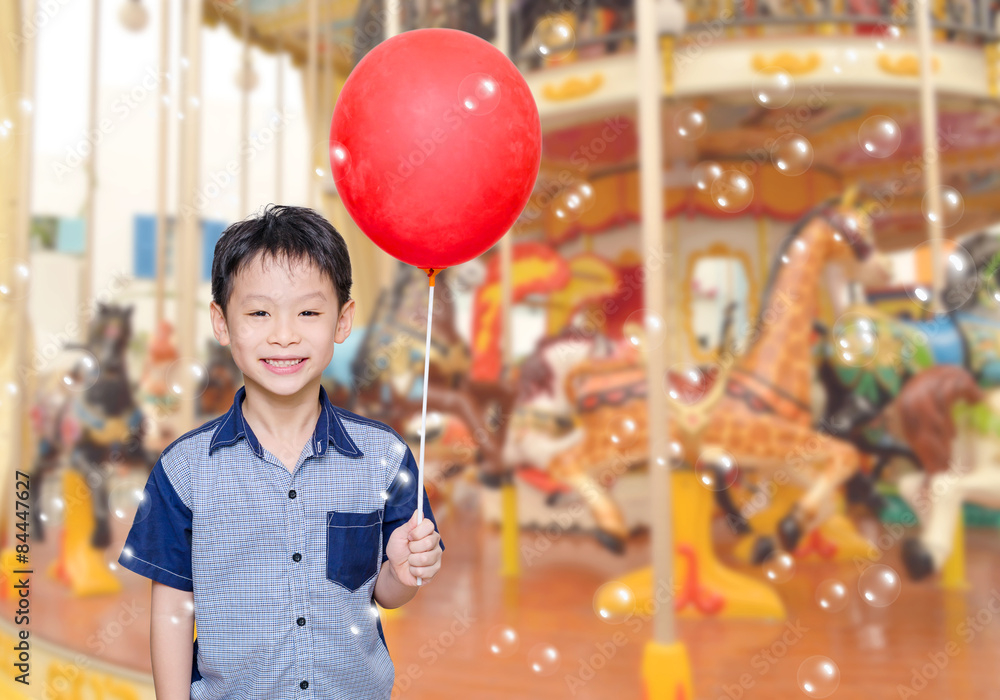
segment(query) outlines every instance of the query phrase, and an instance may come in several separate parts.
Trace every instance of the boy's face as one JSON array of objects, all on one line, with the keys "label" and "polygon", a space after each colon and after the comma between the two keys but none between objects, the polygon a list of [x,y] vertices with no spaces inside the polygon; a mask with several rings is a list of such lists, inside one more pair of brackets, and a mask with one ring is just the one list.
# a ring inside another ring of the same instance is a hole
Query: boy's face
[{"label": "boy's face", "polygon": [[288,263],[258,256],[235,279],[226,316],[215,302],[211,306],[213,330],[221,346],[230,345],[234,361],[243,373],[246,385],[275,396],[291,397],[301,392],[311,393],[317,390],[321,375],[332,359],[335,343],[342,343],[350,334],[355,308],[354,300],[349,300],[339,310],[335,288],[330,279],[309,260]]}]

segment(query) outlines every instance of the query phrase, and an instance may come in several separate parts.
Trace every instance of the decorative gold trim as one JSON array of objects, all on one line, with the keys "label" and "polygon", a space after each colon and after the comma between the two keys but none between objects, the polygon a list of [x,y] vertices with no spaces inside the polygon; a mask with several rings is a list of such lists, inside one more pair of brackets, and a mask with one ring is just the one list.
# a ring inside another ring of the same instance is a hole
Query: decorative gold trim
[{"label": "decorative gold trim", "polygon": [[759,300],[756,280],[749,255],[744,251],[734,249],[723,243],[715,242],[705,249],[691,253],[688,257],[681,293],[682,297],[680,312],[691,355],[696,362],[711,362],[718,359],[714,349],[704,350],[699,347],[693,328],[692,308],[693,298],[691,287],[694,272],[698,263],[702,258],[719,257],[734,258],[742,264],[747,281],[747,317],[752,320],[756,317]]},{"label": "decorative gold trim", "polygon": [[660,43],[661,45],[662,65],[664,85],[664,94],[667,96],[673,96],[675,92],[674,55],[675,37],[667,35],[661,38]]},{"label": "decorative gold trim", "polygon": [[550,83],[545,84],[542,91],[544,97],[551,101],[565,101],[582,98],[597,91],[604,83],[604,75],[600,72],[596,72],[588,78],[583,78],[576,76],[569,77],[560,84]]},{"label": "decorative gold trim", "polygon": [[995,42],[984,45],[987,77],[987,86],[990,96],[995,98],[1000,96],[1000,43]]},{"label": "decorative gold trim", "polygon": [[772,73],[780,71],[784,71],[792,75],[802,75],[810,73],[819,68],[823,61],[819,53],[811,52],[803,56],[788,52],[780,52],[768,60],[763,54],[758,53],[753,55],[751,63],[754,70],[761,73]]},{"label": "decorative gold trim", "polygon": [[[905,54],[893,59],[889,54],[883,53],[878,56],[877,63],[878,67],[884,72],[891,75],[906,77],[919,77],[920,71],[919,57],[915,54]],[[931,56],[932,72],[937,73],[939,68],[939,61],[936,57]]]}]

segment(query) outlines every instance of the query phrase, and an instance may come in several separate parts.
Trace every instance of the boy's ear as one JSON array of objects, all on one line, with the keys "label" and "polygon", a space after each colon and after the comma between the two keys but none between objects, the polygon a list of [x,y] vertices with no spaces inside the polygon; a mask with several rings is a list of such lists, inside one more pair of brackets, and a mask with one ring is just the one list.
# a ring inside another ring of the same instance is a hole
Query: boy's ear
[{"label": "boy's ear", "polygon": [[348,337],[352,329],[354,316],[356,309],[355,301],[351,298],[342,306],[338,320],[335,335],[335,343],[343,343]]},{"label": "boy's ear", "polygon": [[210,305],[210,312],[213,332],[219,343],[223,346],[229,345],[230,341],[230,337],[227,323],[221,308],[214,300]]}]

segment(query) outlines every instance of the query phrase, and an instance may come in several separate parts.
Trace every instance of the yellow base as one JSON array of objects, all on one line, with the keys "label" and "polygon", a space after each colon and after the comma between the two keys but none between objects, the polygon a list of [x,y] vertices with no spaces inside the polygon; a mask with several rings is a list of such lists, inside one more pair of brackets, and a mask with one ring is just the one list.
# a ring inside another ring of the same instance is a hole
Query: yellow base
[{"label": "yellow base", "polygon": [[652,641],[645,645],[642,666],[642,674],[644,693],[644,700],[693,700],[690,663],[686,649],[682,643],[662,644]]},{"label": "yellow base", "polygon": [[[768,584],[727,568],[716,558],[711,540],[710,519],[714,503],[711,493],[698,483],[692,471],[677,471],[672,474],[675,553],[672,574],[674,585],[669,595],[678,616],[686,618],[731,618],[780,620],[786,617],[785,608],[775,589]],[[654,591],[652,567],[646,567],[616,579],[633,590],[637,610],[650,611],[658,595],[657,605],[664,602],[666,591]],[[623,608],[632,601],[623,602],[612,586],[602,593],[607,593],[607,599],[595,601],[601,608],[617,615],[627,615],[632,611]]]},{"label": "yellow base", "polygon": [[108,567],[104,559],[104,552],[93,548],[89,542],[95,525],[88,486],[80,474],[73,470],[67,470],[64,475],[64,494],[88,494],[87,498],[79,497],[67,498],[64,529],[66,534],[59,561],[53,563],[48,572],[50,576],[58,579],[60,566],[68,578],[72,593],[79,597],[117,593],[122,590],[122,585]]},{"label": "yellow base", "polygon": [[[858,532],[853,522],[844,515],[844,504],[842,498],[838,497],[836,512],[819,527],[819,543],[812,542],[807,534],[795,556],[802,561],[821,561],[852,562],[856,557],[867,558],[872,550],[872,544]],[[802,490],[795,487],[781,486],[777,491],[768,507],[750,518],[750,523],[754,533],[773,535],[777,530],[779,522],[792,508],[802,495]],[[742,538],[732,552],[740,562],[751,563],[753,549],[757,536],[752,534]]]},{"label": "yellow base", "polygon": [[[150,675],[114,667],[86,654],[57,646],[40,639],[30,629],[30,625],[16,627],[0,620],[0,661],[5,669],[0,678],[0,698],[7,700],[36,700],[43,697],[55,700],[87,699],[128,700],[155,700],[154,687]],[[28,642],[30,650],[28,686],[15,680],[24,670],[13,665],[19,662],[16,646],[21,643],[20,632],[29,630]]]},{"label": "yellow base", "polygon": [[17,569],[28,568],[21,564],[17,563],[15,550],[11,549],[5,549],[0,555],[0,576],[3,580],[3,584],[0,588],[0,599],[16,599],[18,596],[18,590],[13,587],[17,582],[15,575],[9,573]]},{"label": "yellow base", "polygon": [[966,577],[964,523],[964,516],[960,509],[954,534],[952,552],[942,568],[941,577],[941,585],[944,590],[953,591],[967,591],[970,587]]},{"label": "yellow base", "polygon": [[520,527],[517,510],[517,491],[513,483],[505,483],[501,488],[501,577],[520,577],[520,564],[519,543]]}]

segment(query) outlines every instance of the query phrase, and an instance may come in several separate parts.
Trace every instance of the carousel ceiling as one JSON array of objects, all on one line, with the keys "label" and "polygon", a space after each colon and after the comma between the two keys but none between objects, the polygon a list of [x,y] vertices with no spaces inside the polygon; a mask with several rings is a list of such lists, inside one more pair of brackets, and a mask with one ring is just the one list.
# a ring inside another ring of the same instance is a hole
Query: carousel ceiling
[{"label": "carousel ceiling", "polygon": [[[802,183],[794,180],[814,178],[833,178],[843,187],[857,183],[866,194],[883,202],[885,213],[876,216],[877,235],[886,250],[914,246],[928,236],[921,206],[924,189],[921,124],[915,95],[913,102],[840,100],[834,95],[814,108],[807,100],[776,109],[763,108],[748,95],[745,104],[704,99],[696,102],[663,104],[664,184],[668,191],[695,189],[693,177],[697,164],[709,161],[746,173],[757,186],[755,196],[772,201],[799,193]],[[1000,106],[953,100],[939,103],[938,127],[942,185],[956,189],[962,202],[945,202],[945,236],[954,237],[1000,222]],[[635,112],[611,117],[605,115],[588,122],[548,132],[543,137],[543,182],[570,174],[590,181],[638,168],[638,146]],[[778,165],[802,174],[761,177],[762,172],[775,173]]]}]

